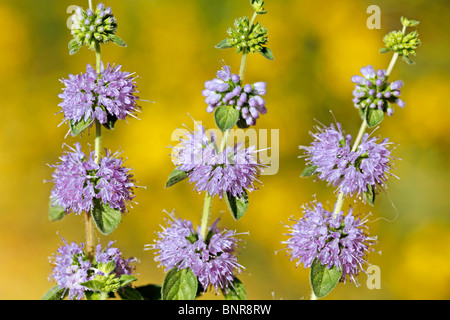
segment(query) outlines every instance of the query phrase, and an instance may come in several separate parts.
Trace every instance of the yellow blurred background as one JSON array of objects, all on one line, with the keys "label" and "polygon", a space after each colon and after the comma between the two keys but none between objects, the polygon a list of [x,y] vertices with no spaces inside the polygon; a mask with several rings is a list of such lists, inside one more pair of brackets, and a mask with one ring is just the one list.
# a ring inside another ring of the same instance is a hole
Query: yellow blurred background
[{"label": "yellow blurred background", "polygon": [[[266,81],[268,85],[267,102],[268,113],[258,120],[256,129],[279,129],[279,170],[277,174],[261,176],[262,186],[250,195],[250,206],[245,216],[237,222],[232,219],[223,201],[214,200],[212,218],[222,217],[220,225],[244,233],[245,247],[241,249],[238,261],[247,268],[240,278],[246,286],[249,299],[308,299],[310,295],[308,270],[289,261],[283,249],[289,218],[300,218],[302,205],[315,199],[331,207],[336,199],[332,188],[324,183],[298,177],[305,166],[298,146],[310,144],[309,132],[318,121],[327,125],[336,120],[342,123],[347,133],[356,134],[361,122],[351,103],[353,86],[349,78],[370,63],[376,68],[387,68],[392,54],[379,54],[384,33],[399,29],[402,15],[421,22],[418,28],[422,44],[412,66],[399,60],[392,74],[391,80],[402,79],[405,83],[402,94],[406,107],[385,120],[375,133],[396,143],[394,173],[401,179],[389,178],[387,193],[378,195],[375,208],[348,201],[359,212],[371,212],[371,234],[378,235],[379,244],[368,260],[381,269],[381,289],[369,289],[366,285],[367,276],[361,273],[359,288],[351,283],[341,284],[325,299],[450,299],[449,149],[450,145],[448,96],[450,67],[449,54],[450,2],[443,0],[360,1],[266,0],[267,14],[258,18],[269,30],[269,45],[276,59],[270,62],[257,54],[249,56],[245,82]],[[137,203],[124,218],[119,228],[107,237],[96,234],[102,245],[113,239],[125,256],[139,257],[137,285],[163,282],[164,271],[156,265],[153,252],[144,251],[144,245],[153,242],[167,212],[175,209],[180,216],[199,224],[204,199],[186,181],[165,190],[164,184],[173,167],[169,154],[172,132],[184,124],[191,125],[189,114],[209,128],[215,127],[213,117],[205,112],[206,107],[201,92],[205,81],[212,79],[224,60],[237,74],[240,60],[234,49],[220,50],[213,47],[227,36],[226,31],[235,18],[252,14],[247,0],[134,0],[130,1],[108,0],[104,4],[111,6],[119,24],[118,34],[129,46],[122,48],[111,44],[102,48],[103,61],[123,65],[123,70],[137,73],[140,98],[156,102],[142,102],[143,111],[139,120],[118,123],[114,131],[104,131],[103,146],[113,151],[121,149],[142,188],[135,190]],[[39,299],[53,284],[48,279],[51,269],[48,259],[62,243],[61,236],[69,241],[84,242],[84,220],[82,216],[71,214],[59,222],[49,222],[47,213],[50,182],[52,169],[47,165],[57,163],[63,145],[82,141],[85,151],[93,142],[93,134],[81,138],[64,137],[68,129],[66,125],[58,126],[62,120],[58,103],[62,86],[59,79],[86,71],[86,63],[95,63],[94,53],[84,47],[75,56],[69,56],[67,46],[71,36],[66,24],[70,14],[66,9],[71,5],[87,6],[88,0],[1,0],[0,5],[0,151],[0,275],[0,299]],[[376,4],[381,8],[381,29],[367,29],[367,6]],[[208,292],[202,299],[222,299]]]}]

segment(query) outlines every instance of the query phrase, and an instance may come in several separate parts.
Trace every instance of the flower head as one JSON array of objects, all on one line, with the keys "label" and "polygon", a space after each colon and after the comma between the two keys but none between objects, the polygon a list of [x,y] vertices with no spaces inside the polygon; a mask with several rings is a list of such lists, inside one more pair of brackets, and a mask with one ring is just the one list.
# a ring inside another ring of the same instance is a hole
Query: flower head
[{"label": "flower head", "polygon": [[391,167],[391,153],[388,147],[388,139],[385,139],[380,142],[377,138],[371,137],[366,133],[363,136],[360,144],[356,150],[352,151],[351,148],[352,139],[350,135],[344,136],[340,124],[337,122],[336,127],[332,124],[330,127],[318,128],[318,132],[312,135],[314,140],[309,147],[301,146],[299,148],[305,150],[305,156],[308,164],[315,167],[315,172],[321,180],[325,180],[335,186],[346,195],[352,195],[356,193],[359,197],[370,188],[374,188],[378,186],[384,187]]},{"label": "flower head", "polygon": [[117,28],[117,23],[110,7],[105,8],[105,7],[101,2],[94,10],[89,9],[85,10],[79,6],[72,16],[71,32],[77,42],[81,45],[86,45],[94,51],[96,42],[107,43],[113,38]]},{"label": "flower head", "polygon": [[365,115],[369,109],[377,109],[382,110],[390,116],[394,111],[392,107],[394,103],[403,108],[405,104],[400,98],[401,93],[400,88],[404,85],[401,80],[392,82],[392,83],[387,82],[386,71],[379,69],[377,72],[370,64],[366,67],[361,68],[361,72],[362,76],[358,75],[354,75],[350,80],[355,84],[355,88],[353,92],[354,97],[353,102],[355,107],[360,109],[361,113]]},{"label": "flower head", "polygon": [[202,93],[208,106],[206,110],[210,113],[214,111],[218,107],[224,105],[230,105],[240,112],[240,120],[237,124],[241,127],[247,127],[251,125],[255,125],[257,120],[261,114],[265,114],[267,110],[265,106],[265,100],[261,97],[266,94],[266,82],[256,82],[251,85],[250,84],[242,85],[240,77],[236,74],[232,74],[229,66],[223,66],[223,68],[217,72],[217,78],[209,81],[205,82],[205,88]]},{"label": "flower head", "polygon": [[109,63],[106,69],[102,68],[102,72],[100,76],[89,64],[85,73],[78,75],[69,75],[69,79],[60,80],[65,86],[63,93],[58,96],[63,100],[59,105],[64,113],[65,121],[69,121],[73,124],[77,123],[81,121],[87,122],[91,122],[95,119],[104,124],[112,121],[113,123],[118,119],[124,120],[128,116],[133,116],[139,109],[136,103],[137,98],[135,82],[130,73],[121,71],[121,66],[112,67]]},{"label": "flower head", "polygon": [[102,157],[98,165],[94,160],[94,151],[87,156],[81,151],[81,145],[77,142],[74,148],[70,148],[71,151],[65,152],[60,159],[61,162],[52,166],[55,170],[52,175],[54,184],[50,197],[52,205],[62,207],[67,212],[74,212],[78,214],[89,211],[94,207],[94,199],[100,199],[104,204],[108,204],[111,208],[126,211],[126,202],[134,198],[133,188],[135,187],[134,180],[129,168],[123,166],[123,159],[117,158],[117,154],[111,155],[108,150],[103,158]]},{"label": "flower head", "polygon": [[82,284],[99,276],[103,276],[99,271],[100,264],[107,263],[111,261],[115,261],[115,268],[110,272],[114,275],[109,278],[114,279],[121,275],[125,274],[130,275],[134,270],[135,266],[131,264],[137,261],[136,258],[132,258],[124,259],[120,250],[112,247],[113,241],[109,242],[106,248],[102,250],[100,243],[96,248],[94,259],[90,261],[84,249],[84,243],[79,245],[73,241],[70,245],[62,238],[64,245],[57,249],[57,254],[49,259],[54,266],[51,274],[49,278],[55,280],[58,286],[65,289],[64,296],[68,289],[68,299],[82,299],[84,295],[84,291],[89,290]]},{"label": "flower head", "polygon": [[238,241],[235,231],[227,230],[221,230],[217,228],[218,220],[211,226],[206,239],[202,239],[200,230],[195,230],[191,221],[176,218],[172,213],[170,219],[166,219],[167,226],[161,231],[157,233],[158,237],[154,244],[148,245],[148,249],[156,250],[156,254],[155,261],[158,261],[161,267],[169,270],[175,267],[182,269],[190,268],[201,284],[205,292],[211,286],[217,291],[221,289],[226,291],[234,279],[236,274],[240,273],[245,268],[237,262],[236,252]]},{"label": "flower head", "polygon": [[366,224],[368,220],[363,220],[353,215],[353,210],[351,207],[346,217],[342,211],[335,216],[331,212],[324,209],[321,203],[314,203],[310,206],[304,206],[304,216],[298,220],[295,220],[295,224],[289,229],[290,233],[288,233],[289,239],[285,242],[291,262],[297,260],[297,266],[302,263],[306,269],[309,267],[317,260],[328,268],[331,268],[335,266],[343,271],[341,281],[349,280],[357,284],[356,275],[363,271],[363,265],[367,263],[366,257],[369,252],[374,250],[372,246],[376,244],[376,237],[371,237],[367,234],[368,228]]},{"label": "flower head", "polygon": [[253,184],[261,170],[261,164],[259,164],[255,156],[256,152],[254,146],[244,149],[240,143],[233,147],[227,147],[222,151],[217,150],[215,144],[215,137],[212,135],[208,137],[203,126],[198,125],[198,130],[191,133],[187,133],[185,139],[180,139],[180,143],[174,148],[174,164],[181,170],[186,172],[190,181],[195,183],[195,188],[199,192],[207,191],[211,195],[219,195],[221,198],[225,192],[229,193],[235,197],[243,194],[245,190],[252,191],[256,188]]}]

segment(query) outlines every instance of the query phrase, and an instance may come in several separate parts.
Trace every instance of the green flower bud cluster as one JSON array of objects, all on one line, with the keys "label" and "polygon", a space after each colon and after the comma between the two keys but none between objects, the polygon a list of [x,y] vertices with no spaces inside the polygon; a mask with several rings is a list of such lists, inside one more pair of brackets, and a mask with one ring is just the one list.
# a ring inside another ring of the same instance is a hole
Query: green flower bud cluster
[{"label": "green flower bud cluster", "polygon": [[249,23],[249,19],[250,18],[246,17],[235,19],[234,26],[235,29],[229,28],[227,31],[231,38],[231,45],[236,47],[237,51],[239,53],[245,50],[252,53],[261,51],[263,47],[268,41],[267,33],[268,33],[267,29],[258,22],[250,28]]},{"label": "green flower bud cluster", "polygon": [[405,35],[402,31],[392,31],[385,36],[383,40],[387,48],[392,51],[396,52],[403,56],[415,55],[417,47],[419,46],[420,42],[417,31],[414,31]]},{"label": "green flower bud cluster", "polygon": [[119,278],[117,278],[115,273],[112,273],[108,275],[101,275],[99,274],[95,276],[93,280],[98,281],[99,284],[98,291],[103,292],[116,292],[122,286],[120,281]]},{"label": "green flower bud cluster", "polygon": [[90,9],[85,10],[80,7],[78,7],[72,17],[71,33],[74,37],[69,44],[70,55],[76,52],[84,45],[88,46],[91,50],[95,50],[96,43],[105,44],[111,41],[121,46],[126,46],[123,40],[119,37],[115,35],[118,25],[110,7],[105,8],[103,4],[99,4],[94,11]]},{"label": "green flower bud cluster", "polygon": [[419,21],[414,20],[410,20],[402,16],[401,20],[403,27],[403,31],[393,31],[389,33],[385,36],[383,40],[386,47],[379,50],[381,53],[385,53],[391,51],[395,52],[402,56],[405,61],[409,63],[413,63],[408,56],[416,54],[416,50],[420,43],[419,35],[417,31],[409,32],[411,33],[406,34],[405,31],[407,27],[413,27],[418,25]]},{"label": "green flower bud cluster", "polygon": [[251,0],[251,5],[253,9],[254,9],[257,14],[264,14],[268,12],[266,11],[264,11],[264,0]]}]

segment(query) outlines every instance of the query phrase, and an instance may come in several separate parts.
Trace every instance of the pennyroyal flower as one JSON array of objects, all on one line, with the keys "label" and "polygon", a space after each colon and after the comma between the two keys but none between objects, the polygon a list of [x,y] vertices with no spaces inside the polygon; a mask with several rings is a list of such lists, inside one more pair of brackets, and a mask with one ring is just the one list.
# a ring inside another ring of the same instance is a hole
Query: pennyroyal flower
[{"label": "pennyroyal flower", "polygon": [[332,123],[330,127],[317,127],[318,132],[311,134],[314,139],[310,146],[300,146],[305,152],[305,157],[308,165],[313,166],[316,173],[319,179],[329,182],[345,195],[355,195],[360,196],[365,192],[369,191],[368,188],[382,187],[386,187],[385,182],[390,174],[391,164],[391,151],[388,149],[389,143],[387,138],[381,141],[374,137],[370,137],[368,133],[364,134],[358,147],[355,151],[351,150],[352,142],[352,138],[349,134],[344,136],[341,126],[338,122],[335,127]]},{"label": "pennyroyal flower", "polygon": [[362,270],[364,273],[363,265],[368,264],[366,259],[369,252],[374,251],[373,247],[376,243],[376,237],[372,237],[368,235],[367,219],[362,219],[353,215],[353,210],[351,207],[345,217],[342,211],[334,217],[331,211],[325,210],[320,202],[314,203],[309,206],[304,206],[303,215],[300,219],[296,220],[293,226],[289,226],[288,240],[283,242],[286,246],[291,261],[297,261],[297,266],[303,264],[305,268],[309,268],[316,261],[320,261],[321,265],[326,265],[329,269],[335,266],[343,271],[341,281],[344,282],[348,280],[358,285],[356,277]]},{"label": "pennyroyal flower", "polygon": [[393,114],[394,110],[391,105],[395,104],[403,108],[405,105],[404,101],[399,98],[401,93],[400,89],[404,83],[400,80],[389,83],[386,78],[386,71],[379,69],[377,72],[370,64],[366,67],[361,68],[361,72],[362,76],[358,75],[352,76],[351,81],[356,84],[353,93],[353,103],[356,108],[360,108],[362,113],[369,108],[373,109],[377,108],[386,112],[389,116]]},{"label": "pennyroyal flower", "polygon": [[260,114],[265,114],[267,111],[265,104],[265,100],[261,97],[266,94],[266,82],[256,82],[251,85],[249,84],[242,85],[240,77],[236,74],[232,74],[229,66],[223,66],[223,68],[217,72],[217,78],[205,82],[205,88],[202,93],[208,106],[206,110],[211,113],[218,107],[224,105],[230,105],[240,112],[241,121],[238,121],[238,126],[245,127],[256,124],[256,120],[259,118]]},{"label": "pennyroyal flower", "polygon": [[94,152],[90,152],[89,156],[82,152],[80,143],[76,143],[75,148],[71,148],[61,156],[60,163],[50,166],[55,169],[52,174],[54,186],[50,195],[52,205],[62,207],[67,212],[73,212],[79,214],[84,211],[90,211],[94,205],[94,199],[99,199],[102,203],[107,204],[112,208],[120,210],[122,212],[126,212],[126,203],[134,198],[135,181],[131,173],[131,169],[123,166],[123,160],[117,157],[117,153],[112,155],[108,150],[105,156],[96,164],[94,160]]},{"label": "pennyroyal flower", "polygon": [[211,286],[217,291],[221,289],[226,291],[234,280],[235,276],[245,268],[237,262],[236,251],[239,239],[236,238],[237,234],[231,230],[220,230],[217,226],[218,220],[211,226],[207,235],[206,239],[202,239],[200,228],[195,230],[191,221],[184,220],[171,214],[170,219],[166,219],[166,227],[161,231],[157,233],[158,237],[154,244],[147,245],[147,249],[156,251],[156,255],[155,260],[167,271],[173,268],[183,269],[190,268],[199,281],[205,291]]},{"label": "pennyroyal flower", "polygon": [[139,107],[135,101],[139,98],[136,96],[137,88],[134,79],[129,72],[121,72],[121,65],[114,67],[109,64],[105,70],[102,65],[102,70],[99,76],[91,65],[87,65],[86,73],[75,75],[69,75],[69,79],[64,79],[60,81],[66,86],[59,96],[63,101],[59,104],[64,114],[64,122],[69,121],[72,123],[77,123],[81,121],[88,122],[96,119],[102,124],[119,119],[123,120],[128,116],[135,116],[135,113],[139,111]]},{"label": "pennyroyal flower", "polygon": [[226,147],[223,151],[219,152],[215,144],[215,136],[212,134],[208,137],[203,126],[198,125],[196,131],[187,133],[185,138],[180,139],[180,143],[174,147],[174,163],[178,169],[186,172],[189,178],[190,182],[195,184],[194,188],[199,192],[207,191],[211,195],[218,195],[222,197],[224,193],[228,193],[236,197],[241,195],[246,191],[252,191],[256,189],[254,183],[257,179],[262,167],[255,156],[257,152],[254,146],[247,148],[243,148],[242,144],[238,144],[234,147]]},{"label": "pennyroyal flower", "polygon": [[65,289],[63,295],[68,292],[68,298],[71,300],[75,299],[79,300],[84,297],[84,291],[89,289],[81,284],[88,281],[96,277],[99,273],[99,263],[107,263],[114,260],[116,266],[113,272],[116,277],[124,274],[131,275],[135,268],[134,264],[137,260],[134,258],[123,259],[120,249],[112,247],[114,242],[110,241],[105,249],[102,249],[101,244],[97,245],[94,258],[91,263],[84,249],[84,243],[78,244],[73,241],[70,245],[62,238],[64,245],[57,249],[57,254],[50,258],[50,262],[54,265],[49,279],[54,280],[59,288]]}]

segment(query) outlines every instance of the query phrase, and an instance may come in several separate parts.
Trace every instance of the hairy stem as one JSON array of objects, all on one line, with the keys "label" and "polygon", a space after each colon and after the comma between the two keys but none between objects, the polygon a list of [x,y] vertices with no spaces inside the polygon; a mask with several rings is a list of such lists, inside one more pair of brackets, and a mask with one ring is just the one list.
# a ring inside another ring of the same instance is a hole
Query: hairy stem
[{"label": "hairy stem", "polygon": [[[90,259],[92,259],[94,254],[93,235],[93,228],[91,216],[92,216],[92,212],[86,212],[85,219],[86,240],[87,254]],[[95,153],[94,162],[99,165],[101,155],[102,141],[102,127],[101,123],[97,120],[95,120],[95,127],[96,131],[95,140],[95,148],[94,155]],[[96,41],[96,70],[98,77],[101,77],[101,54],[100,43]],[[91,0],[89,1],[90,7],[92,6]]]},{"label": "hairy stem", "polygon": [[[212,196],[207,192],[205,196],[202,215],[201,224],[201,234],[203,239],[205,240],[207,235],[208,225],[210,214],[212,202]],[[244,73],[245,75],[245,70],[247,62],[248,51],[249,50],[245,49],[242,55],[240,67],[239,76],[241,84],[243,83]],[[230,128],[224,132],[218,152],[222,152],[226,147],[226,143],[230,134]],[[256,18],[258,14],[254,13],[249,25],[251,29]]]},{"label": "hairy stem", "polygon": [[[352,148],[352,152],[356,151],[367,128],[368,128],[365,119],[362,123],[359,131]],[[344,200],[344,196],[342,192],[340,191],[337,198],[333,213],[333,217],[336,218],[338,214],[341,210],[343,205]],[[391,60],[388,68],[385,75],[385,80],[387,80],[391,73],[396,63],[399,56],[399,54],[395,52]],[[406,28],[404,26],[403,31],[404,34]]]}]

